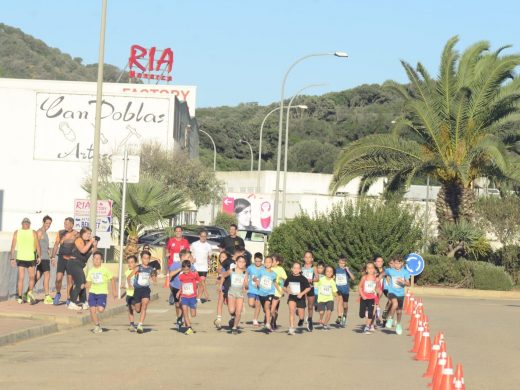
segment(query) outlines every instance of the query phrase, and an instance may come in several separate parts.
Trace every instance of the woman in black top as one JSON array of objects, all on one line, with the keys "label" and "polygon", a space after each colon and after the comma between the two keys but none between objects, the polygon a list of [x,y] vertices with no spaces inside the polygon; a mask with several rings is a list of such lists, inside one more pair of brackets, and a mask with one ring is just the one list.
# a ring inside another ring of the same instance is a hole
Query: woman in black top
[{"label": "woman in black top", "polygon": [[[83,269],[91,255],[97,249],[97,242],[95,238],[91,238],[91,229],[88,227],[83,227],[79,233],[79,237],[75,240],[71,258],[67,262],[67,271],[72,277],[74,286],[70,298],[70,302],[68,308],[72,310],[80,310],[86,308],[86,289],[85,291],[86,279]],[[77,305],[78,297],[81,306]]]}]

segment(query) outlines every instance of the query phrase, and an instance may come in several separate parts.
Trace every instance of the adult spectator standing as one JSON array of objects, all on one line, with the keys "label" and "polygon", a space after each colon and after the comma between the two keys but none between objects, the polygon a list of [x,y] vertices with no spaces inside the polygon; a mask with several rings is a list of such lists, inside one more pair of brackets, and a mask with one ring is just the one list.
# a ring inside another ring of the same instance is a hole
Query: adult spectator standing
[{"label": "adult spectator standing", "polygon": [[[18,295],[17,302],[21,304],[25,299],[27,303],[35,303],[36,299],[33,292],[35,281],[35,269],[37,264],[39,264],[41,256],[40,248],[36,232],[30,228],[31,222],[27,217],[22,220],[22,228],[14,232],[12,240],[11,251],[11,265],[18,267],[17,290]],[[23,295],[23,287],[26,269],[29,276],[29,285],[27,293]]]},{"label": "adult spectator standing", "polygon": [[36,234],[39,242],[41,253],[41,260],[36,269],[36,273],[35,286],[42,277],[43,277],[44,298],[43,303],[46,304],[53,304],[53,300],[50,294],[49,282],[50,282],[51,253],[50,253],[48,231],[52,223],[52,218],[47,215],[43,218],[43,223],[41,228],[37,230]]},{"label": "adult spectator standing", "polygon": [[[61,290],[63,278],[66,271],[67,260],[72,256],[72,251],[74,247],[74,243],[79,233],[73,229],[74,223],[74,219],[71,217],[67,217],[64,222],[64,229],[59,231],[53,249],[51,260],[55,262],[56,254],[58,255],[56,279],[55,286],[56,290],[56,294],[53,301],[53,305],[59,305],[61,297]],[[72,276],[67,272],[67,293],[66,298],[68,306],[70,293],[72,289]]]},{"label": "adult spectator standing", "polygon": [[166,245],[166,250],[169,255],[168,262],[168,267],[172,265],[173,261],[179,261],[179,255],[182,249],[190,250],[190,246],[189,242],[183,236],[183,231],[181,226],[176,226],[174,229],[174,237],[169,238]]},{"label": "adult spectator standing", "polygon": [[195,260],[194,266],[200,277],[200,282],[198,290],[198,301],[203,303],[207,301],[210,301],[206,286],[206,279],[208,271],[208,264],[210,260],[212,250],[211,246],[207,241],[207,236],[208,234],[206,230],[201,230],[199,233],[199,240],[191,244],[191,248],[192,254]]},{"label": "adult spectator standing", "polygon": [[[83,270],[93,252],[97,251],[97,242],[96,237],[91,237],[91,229],[88,227],[83,227],[80,231],[78,236],[74,242],[74,246],[72,250],[72,255],[66,263],[66,268],[67,274],[71,276],[73,280],[73,288],[70,297],[70,302],[67,309],[74,310],[88,309],[88,305],[86,302],[86,278]],[[81,306],[78,305],[78,300]]]},{"label": "adult spectator standing", "polygon": [[243,239],[239,236],[237,234],[237,229],[238,229],[236,224],[231,224],[229,228],[229,235],[224,238],[223,242],[225,249],[225,251],[229,253],[233,253],[235,252],[235,248],[240,247],[244,247],[245,249],[245,244]]}]

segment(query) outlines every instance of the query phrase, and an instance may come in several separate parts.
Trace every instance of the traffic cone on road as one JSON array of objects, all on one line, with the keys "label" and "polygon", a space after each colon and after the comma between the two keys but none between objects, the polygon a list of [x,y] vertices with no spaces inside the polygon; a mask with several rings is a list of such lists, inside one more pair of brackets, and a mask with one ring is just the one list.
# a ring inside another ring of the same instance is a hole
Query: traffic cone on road
[{"label": "traffic cone on road", "polygon": [[436,337],[437,340],[431,348],[430,354],[429,363],[428,367],[426,371],[423,375],[423,377],[428,378],[429,378],[433,377],[441,347],[440,343]]},{"label": "traffic cone on road", "polygon": [[447,354],[446,352],[442,352],[439,359],[438,360],[434,376],[433,377],[432,383],[427,386],[431,386],[433,390],[438,390],[443,376],[444,369],[447,368]]},{"label": "traffic cone on road", "polygon": [[405,314],[410,315],[412,315],[414,308],[416,302],[415,302],[416,300],[414,296],[410,296],[409,303],[407,308],[405,312]]},{"label": "traffic cone on road", "polygon": [[[428,387],[433,387],[433,383],[434,384],[436,379],[435,379],[438,375],[442,375],[442,370],[446,362],[447,353],[446,352],[446,347],[445,343],[444,343],[440,345],[440,349],[437,355],[437,358],[433,372],[431,376],[432,380],[432,382],[428,384]],[[439,366],[442,361],[442,367]],[[440,370],[440,373],[437,372]]]},{"label": "traffic cone on road", "polygon": [[428,326],[427,327],[426,325],[425,330],[422,334],[422,336],[419,348],[415,357],[415,360],[424,361],[428,361],[430,358],[431,348],[431,341]]},{"label": "traffic cone on road", "polygon": [[456,365],[455,375],[453,381],[453,388],[456,390],[465,390],[464,376],[463,375],[462,365],[460,363]]},{"label": "traffic cone on road", "polygon": [[405,296],[403,307],[403,312],[406,313],[408,312],[408,309],[410,302],[411,293],[409,292],[407,292]]},{"label": "traffic cone on road", "polygon": [[425,330],[425,326],[424,328],[423,323],[420,319],[414,338],[414,344],[412,348],[409,352],[416,354],[419,350],[422,338],[422,335]]},{"label": "traffic cone on road", "polygon": [[452,364],[452,360],[451,357],[447,357],[447,362],[443,370],[442,376],[439,387],[436,389],[433,390],[452,390],[453,388],[454,376],[454,372]]},{"label": "traffic cone on road", "polygon": [[163,287],[165,288],[169,288],[169,276],[167,273],[164,279],[164,283]]},{"label": "traffic cone on road", "polygon": [[[410,330],[408,334],[410,336],[415,336],[416,333],[419,326],[419,322],[423,323],[422,322],[424,318],[424,313],[423,315],[422,310],[418,310],[414,316],[413,317],[410,326]],[[413,324],[412,322],[413,320]]]}]

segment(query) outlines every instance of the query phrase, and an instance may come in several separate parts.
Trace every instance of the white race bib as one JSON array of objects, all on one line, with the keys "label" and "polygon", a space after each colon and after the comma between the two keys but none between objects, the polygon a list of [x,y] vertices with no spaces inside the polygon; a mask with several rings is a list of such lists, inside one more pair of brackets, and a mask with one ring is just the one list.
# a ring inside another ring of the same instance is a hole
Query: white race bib
[{"label": "white race bib", "polygon": [[393,288],[398,289],[403,288],[402,284],[398,281],[399,277],[391,277],[391,281],[392,281]]},{"label": "white race bib", "polygon": [[337,273],[336,276],[336,284],[339,286],[343,286],[347,285],[347,278],[346,274],[341,273]]},{"label": "white race bib", "polygon": [[244,283],[245,275],[246,274],[239,274],[233,273],[231,276],[231,285],[236,288],[242,287]]},{"label": "white race bib", "polygon": [[312,280],[314,277],[314,269],[303,269],[302,273],[305,278],[310,279]]},{"label": "white race bib", "polygon": [[319,294],[321,295],[328,296],[332,295],[332,289],[330,285],[321,285],[319,288]]},{"label": "white race bib", "polygon": [[376,290],[376,281],[372,281],[366,280],[364,286],[364,292],[367,294],[374,294]]},{"label": "white race bib", "polygon": [[183,283],[182,286],[182,294],[185,295],[192,295],[194,294],[194,290],[193,283]]},{"label": "white race bib", "polygon": [[174,253],[173,256],[173,261],[178,262],[180,261],[180,257],[179,253]]},{"label": "white race bib", "polygon": [[289,282],[289,290],[291,295],[298,295],[300,292],[301,294],[301,289],[300,282]]},{"label": "white race bib", "polygon": [[92,273],[92,282],[95,284],[99,284],[103,283],[103,274],[100,272],[94,272],[96,273]]},{"label": "white race bib", "polygon": [[260,280],[260,287],[265,290],[270,290],[272,287],[272,279],[266,276],[262,276]]},{"label": "white race bib", "polygon": [[150,273],[142,272],[141,271],[138,275],[138,277],[137,284],[140,286],[146,287],[150,285]]}]

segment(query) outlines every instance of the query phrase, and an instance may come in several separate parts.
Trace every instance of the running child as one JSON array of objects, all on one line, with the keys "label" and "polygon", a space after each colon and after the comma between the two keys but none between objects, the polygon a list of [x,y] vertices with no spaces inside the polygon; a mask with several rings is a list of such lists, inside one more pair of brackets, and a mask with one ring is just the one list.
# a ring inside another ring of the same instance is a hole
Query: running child
[{"label": "running child", "polygon": [[[384,311],[381,311],[381,297],[385,290],[385,284],[386,282],[384,276],[384,261],[381,255],[374,255],[372,260],[374,263],[376,270],[376,275],[378,279],[379,284],[380,284],[379,303],[376,308],[376,325],[382,326],[385,318],[386,318]],[[385,295],[386,297],[386,292]]]},{"label": "running child", "polygon": [[267,256],[264,260],[264,265],[265,269],[262,270],[260,274],[260,278],[256,279],[256,283],[259,290],[259,294],[260,302],[265,311],[266,319],[265,324],[265,328],[269,334],[273,331],[271,325],[271,306],[274,296],[276,290],[281,290],[280,286],[276,282],[277,274],[272,270],[273,260],[271,256]]},{"label": "running child", "polygon": [[331,266],[326,266],[325,269],[324,276],[318,280],[315,284],[318,290],[317,308],[320,314],[320,324],[323,330],[331,330],[328,324],[330,320],[331,314],[334,308],[334,301],[338,291],[334,278],[334,268]]},{"label": "running child", "polygon": [[[232,269],[231,269],[235,264],[233,260],[231,255],[227,252],[221,252],[219,256],[220,268],[220,274],[217,280],[217,289],[218,293],[217,308],[217,317],[214,322],[215,327],[220,330],[222,326],[222,317],[223,305],[227,304],[228,292],[230,284],[230,276]],[[229,322],[231,328],[234,323],[233,316]],[[229,312],[229,306],[228,309]]]},{"label": "running child", "polygon": [[230,332],[235,335],[238,334],[239,324],[244,302],[244,297],[246,293],[246,289],[248,284],[248,280],[246,268],[246,260],[244,256],[239,256],[236,260],[236,267],[232,272],[230,277],[231,281],[228,293],[228,306],[230,312],[235,313],[233,326]]},{"label": "running child", "polygon": [[129,329],[130,332],[136,332],[136,327],[134,321],[134,312],[132,307],[133,303],[135,276],[133,276],[129,283],[127,279],[128,277],[133,271],[137,264],[137,257],[133,255],[127,256],[127,262],[128,268],[125,272],[125,280],[124,278],[125,285],[120,287],[123,290],[125,290],[126,300],[126,304],[128,309]]},{"label": "running child", "polygon": [[149,265],[151,254],[149,251],[141,251],[141,264],[136,266],[132,272],[128,275],[127,280],[129,284],[133,278],[134,282],[134,295],[132,308],[135,312],[140,313],[140,319],[136,329],[138,334],[142,334],[144,331],[143,324],[146,317],[146,313],[150,298],[151,293],[150,284],[150,279],[156,284],[156,276],[155,269]]},{"label": "running child", "polygon": [[283,260],[282,256],[277,254],[272,254],[273,261],[273,265],[272,270],[277,274],[276,283],[279,285],[280,289],[275,291],[275,295],[273,299],[271,310],[271,325],[273,330],[277,329],[278,307],[279,309],[280,300],[283,295],[283,290],[282,288],[286,279],[287,279],[287,274],[282,266]]},{"label": "running child", "polygon": [[180,299],[184,321],[184,324],[187,329],[184,335],[189,335],[194,333],[191,324],[190,317],[196,317],[197,297],[197,285],[201,279],[197,272],[192,268],[194,264],[189,260],[182,260],[182,272],[179,277],[181,288],[177,293],[177,298]]},{"label": "running child", "polygon": [[376,269],[373,262],[368,262],[364,268],[364,274],[360,281],[359,285],[360,303],[359,314],[360,318],[366,318],[366,322],[363,331],[364,334],[370,334],[374,329],[375,314],[378,301],[378,294],[380,289],[376,274]]},{"label": "running child", "polygon": [[396,327],[396,334],[401,336],[402,332],[401,319],[405,293],[405,287],[410,285],[410,274],[403,266],[404,262],[402,256],[397,256],[393,258],[393,268],[389,268],[385,270],[386,277],[388,282],[388,298],[391,303],[391,307],[389,312],[387,321],[385,326],[389,329],[393,326],[393,315],[397,312]]},{"label": "running child", "polygon": [[336,275],[335,280],[338,291],[337,300],[338,309],[337,307],[338,317],[335,324],[345,327],[347,322],[348,305],[349,297],[349,279],[355,280],[355,277],[347,265],[345,256],[341,256],[338,260],[338,265],[335,271]]},{"label": "running child", "polygon": [[[383,272],[381,272],[378,276],[381,281],[382,295],[383,295],[387,298],[388,298],[388,282],[386,276],[386,270],[389,269],[393,269],[394,267],[394,262],[393,258],[391,258],[388,263],[388,268],[383,268]],[[381,316],[381,326],[386,326],[386,322],[389,310],[390,310],[392,304],[390,299],[387,299],[387,300],[386,304]]]},{"label": "running child", "polygon": [[91,319],[95,327],[92,331],[94,333],[102,333],[103,331],[98,317],[98,313],[103,313],[105,310],[107,302],[108,288],[108,283],[110,280],[112,292],[114,299],[117,299],[117,292],[115,282],[111,273],[102,263],[103,259],[103,254],[97,250],[93,255],[93,267],[88,272],[86,280],[87,282],[86,288],[88,292],[88,301]]},{"label": "running child", "polygon": [[[306,251],[304,254],[304,265],[302,269],[302,275],[306,277],[311,287],[310,291],[308,291],[306,295],[307,303],[307,310],[308,314],[307,319],[307,330],[312,333],[313,327],[312,317],[313,315],[313,309],[315,301],[315,294],[313,286],[313,282],[318,281],[318,277],[316,268],[313,264],[314,260],[313,251]],[[303,326],[303,321],[300,319],[298,323],[298,327]]]},{"label": "running child", "polygon": [[172,301],[175,306],[176,316],[176,325],[179,330],[183,323],[183,314],[178,293],[181,287],[181,283],[179,277],[182,271],[182,262],[190,259],[190,251],[187,249],[183,249],[178,254],[179,262],[175,258],[172,263],[169,267],[170,291],[171,291],[170,297],[172,297]]},{"label": "running child", "polygon": [[258,327],[259,325],[258,319],[261,308],[258,292],[258,288],[254,279],[259,279],[260,273],[264,268],[262,263],[263,261],[263,257],[261,253],[257,252],[254,256],[254,262],[247,268],[248,282],[248,303],[251,308],[254,308],[253,326]]},{"label": "running child", "polygon": [[304,320],[306,303],[306,294],[312,289],[307,278],[301,274],[301,265],[296,261],[291,268],[291,273],[284,282],[284,290],[288,295],[289,317],[289,326],[288,335],[295,335],[295,317],[297,311],[298,313],[298,317],[302,324]]}]

